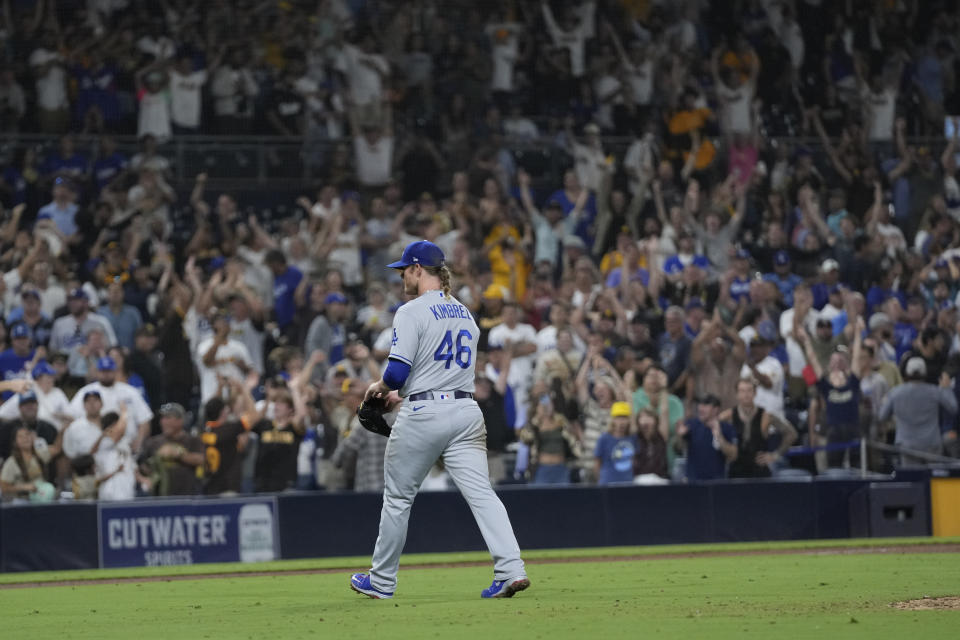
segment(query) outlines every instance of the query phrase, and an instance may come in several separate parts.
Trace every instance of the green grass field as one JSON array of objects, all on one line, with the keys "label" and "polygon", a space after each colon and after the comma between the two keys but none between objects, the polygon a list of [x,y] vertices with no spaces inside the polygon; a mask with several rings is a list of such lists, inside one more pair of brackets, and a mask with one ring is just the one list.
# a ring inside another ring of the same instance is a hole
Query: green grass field
[{"label": "green grass field", "polygon": [[[348,588],[349,572],[367,567],[368,558],[298,561],[261,564],[1,575],[0,583],[142,577],[155,581],[0,589],[0,619],[5,637],[28,638],[292,638],[361,637],[365,639],[422,638],[586,638],[783,638],[894,638],[926,640],[960,637],[960,611],[903,611],[890,608],[890,602],[932,596],[960,595],[960,553],[809,553],[823,547],[890,545],[931,541],[874,540],[819,543],[741,544],[526,552],[532,588],[509,600],[481,601],[478,592],[492,580],[492,568],[471,566],[401,570],[397,598],[378,602],[355,594]],[[156,581],[156,577],[188,573],[263,570],[341,569],[337,572],[309,575],[276,575]],[[403,564],[482,561],[485,554],[404,556]],[[751,550],[796,550],[772,555],[750,555]],[[592,557],[586,562],[555,562],[567,556]],[[748,555],[711,556],[716,551],[743,552]],[[616,555],[638,555],[636,560],[610,560]],[[656,558],[664,554],[691,554],[683,558]]]}]

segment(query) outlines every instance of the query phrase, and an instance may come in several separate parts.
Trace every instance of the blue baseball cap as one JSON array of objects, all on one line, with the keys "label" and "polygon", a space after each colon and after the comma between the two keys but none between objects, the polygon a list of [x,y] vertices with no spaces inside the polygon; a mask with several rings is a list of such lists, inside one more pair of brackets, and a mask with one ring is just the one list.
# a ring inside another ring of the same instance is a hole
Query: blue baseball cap
[{"label": "blue baseball cap", "polygon": [[14,325],[11,331],[11,336],[13,339],[24,338],[32,338],[32,333],[30,329],[25,323],[19,323]]},{"label": "blue baseball cap", "polygon": [[45,360],[40,360],[32,371],[32,377],[36,379],[43,375],[56,375],[56,370]]},{"label": "blue baseball cap", "polygon": [[97,367],[98,371],[112,371],[116,370],[116,364],[114,359],[108,356],[104,356],[97,360]]},{"label": "blue baseball cap", "polygon": [[347,298],[341,293],[334,292],[328,294],[324,299],[324,304],[329,304],[336,303],[347,304],[348,302]]},{"label": "blue baseball cap", "polygon": [[71,290],[68,297],[70,299],[80,299],[89,300],[89,297],[86,292],[83,288],[78,287]]},{"label": "blue baseball cap", "polygon": [[764,320],[757,324],[757,333],[759,337],[768,342],[775,342],[778,336],[778,332],[776,327],[772,321],[768,320]]},{"label": "blue baseball cap", "polygon": [[404,250],[400,260],[387,265],[388,268],[398,269],[402,269],[415,264],[427,267],[438,267],[443,265],[445,260],[443,252],[438,246],[431,242],[423,240],[411,243]]},{"label": "blue baseball cap", "polygon": [[21,404],[32,402],[38,402],[38,398],[36,394],[33,390],[28,390],[19,394],[18,399],[18,403]]},{"label": "blue baseball cap", "polygon": [[751,260],[752,257],[748,250],[744,249],[745,248],[741,248],[736,251],[735,258],[740,259]]},{"label": "blue baseball cap", "polygon": [[790,264],[791,260],[789,253],[785,250],[780,249],[776,252],[774,256],[774,264],[780,266]]}]

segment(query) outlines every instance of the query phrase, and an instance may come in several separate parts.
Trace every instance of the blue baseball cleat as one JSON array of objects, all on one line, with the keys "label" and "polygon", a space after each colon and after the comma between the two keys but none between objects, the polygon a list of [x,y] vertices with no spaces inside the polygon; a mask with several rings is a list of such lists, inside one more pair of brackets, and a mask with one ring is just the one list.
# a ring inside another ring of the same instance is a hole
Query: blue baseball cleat
[{"label": "blue baseball cleat", "polygon": [[390,599],[394,596],[393,592],[384,592],[379,590],[372,586],[369,575],[362,573],[352,574],[350,587],[356,592],[374,599]]},{"label": "blue baseball cleat", "polygon": [[481,598],[510,598],[516,593],[527,589],[530,585],[530,580],[525,576],[519,577],[504,581],[494,580],[490,587],[483,590],[481,593]]}]

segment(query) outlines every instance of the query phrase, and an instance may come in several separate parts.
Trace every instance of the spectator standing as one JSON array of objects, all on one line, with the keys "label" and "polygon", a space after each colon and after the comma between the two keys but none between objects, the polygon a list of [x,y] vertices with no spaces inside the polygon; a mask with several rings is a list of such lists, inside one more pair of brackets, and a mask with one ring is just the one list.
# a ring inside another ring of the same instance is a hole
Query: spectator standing
[{"label": "spectator standing", "polygon": [[506,469],[504,455],[508,445],[516,440],[516,433],[512,424],[508,424],[505,411],[506,373],[505,369],[495,382],[484,376],[477,376],[475,384],[475,399],[483,414],[487,437],[487,456],[489,476],[493,485],[502,482],[506,477]]},{"label": "spectator standing", "polygon": [[90,455],[93,448],[102,435],[101,422],[101,413],[103,404],[100,393],[97,389],[89,388],[74,397],[80,401],[82,409],[79,416],[63,429],[63,454],[72,461],[84,455]]},{"label": "spectator standing", "polygon": [[[943,441],[940,425],[940,409],[955,415],[958,409],[952,383],[947,373],[942,373],[938,386],[926,382],[927,366],[922,357],[914,356],[905,363],[905,383],[890,391],[879,412],[880,421],[894,417],[896,433],[895,444],[910,450],[937,455],[942,455]],[[900,465],[907,466],[928,463],[927,459],[905,452],[900,455]]]},{"label": "spectator standing", "polygon": [[204,407],[204,425],[200,438],[204,445],[206,483],[203,492],[209,495],[240,493],[243,483],[243,471],[246,459],[256,456],[256,442],[251,442],[250,431],[259,418],[253,399],[243,383],[235,380],[223,380],[230,393],[228,402],[219,394],[208,400]]},{"label": "spectator standing", "polygon": [[[752,117],[753,113],[753,101],[756,91],[756,83],[760,70],[760,63],[756,53],[749,45],[745,45],[746,53],[742,58],[744,68],[734,67],[724,64],[724,70],[720,69],[721,49],[715,49],[711,61],[711,70],[716,93],[722,105],[720,121],[721,132],[729,136],[750,134],[753,129]],[[730,54],[737,55],[735,51],[728,51],[724,58],[725,64],[729,59]]]},{"label": "spectator standing", "polygon": [[162,354],[157,348],[158,343],[155,325],[148,323],[139,327],[134,336],[134,345],[128,360],[129,370],[142,380],[151,410],[155,412],[159,409],[160,405],[166,402],[166,382],[163,369],[163,360],[167,354]]},{"label": "spectator standing", "polygon": [[654,475],[665,480],[671,478],[668,469],[667,438],[666,434],[669,421],[669,415],[667,411],[659,415],[652,409],[648,408],[640,410],[636,415],[637,433],[637,451],[635,459],[634,476],[647,476]]},{"label": "spectator standing", "polygon": [[262,304],[252,292],[245,287],[241,287],[229,295],[228,300],[230,315],[231,336],[244,344],[250,356],[253,370],[260,375],[265,374],[264,353],[264,346],[265,342]]},{"label": "spectator standing", "polygon": [[161,433],[147,439],[138,458],[140,473],[149,480],[147,484],[154,495],[163,496],[186,495],[196,495],[200,492],[197,470],[204,462],[205,458],[201,440],[185,431],[184,424],[186,413],[182,406],[176,403],[167,403],[160,407],[160,419]]},{"label": "spectator standing", "polygon": [[124,303],[124,288],[120,281],[115,279],[107,288],[107,303],[100,308],[100,315],[107,319],[112,327],[116,338],[116,344],[127,349],[133,349],[136,332],[144,322],[140,313],[135,307]]},{"label": "spectator standing", "polygon": [[674,306],[667,309],[664,316],[665,331],[658,340],[658,351],[659,361],[668,377],[668,387],[671,392],[678,393],[685,389],[688,377],[692,343],[684,330],[684,312],[682,308]]},{"label": "spectator standing", "polygon": [[501,347],[511,354],[511,379],[518,382],[519,386],[515,387],[518,419],[521,424],[526,422],[527,411],[529,404],[527,396],[531,387],[537,347],[536,331],[531,325],[521,322],[521,309],[517,303],[512,301],[505,304],[503,309],[502,322],[491,329],[488,338],[488,345]]},{"label": "spectator standing", "polygon": [[729,423],[720,421],[718,417],[720,409],[719,399],[714,396],[707,396],[697,400],[697,416],[689,418],[678,425],[674,441],[676,447],[686,454],[686,481],[700,481],[726,478],[727,465],[737,457],[737,447],[736,434]]},{"label": "spectator standing", "polygon": [[267,253],[264,262],[273,274],[273,301],[274,319],[282,332],[287,332],[292,326],[296,308],[294,295],[303,277],[302,272],[295,267],[288,265],[286,258],[280,250],[274,249]]},{"label": "spectator standing", "polygon": [[353,138],[354,162],[358,183],[364,188],[377,188],[385,186],[391,180],[394,158],[395,142],[392,124],[392,114],[390,109],[385,109],[382,123],[361,120],[355,108],[350,113]]},{"label": "spectator standing", "polygon": [[198,134],[201,129],[202,103],[202,90],[211,74],[216,72],[222,58],[222,51],[203,69],[195,69],[193,59],[187,52],[182,52],[176,62],[169,71],[170,115],[174,133],[179,134]]},{"label": "spectator standing", "polygon": [[291,74],[291,70],[288,69],[275,85],[267,100],[265,111],[269,135],[291,137],[300,136],[305,132],[307,106],[306,101],[297,90],[296,85],[297,78]]},{"label": "spectator standing", "polygon": [[713,395],[721,399],[722,406],[731,406],[735,400],[735,391],[731,382],[739,378],[739,374],[746,357],[746,345],[734,329],[724,323],[719,313],[719,307],[715,307],[715,311],[712,320],[703,322],[700,332],[692,342],[690,362],[691,382],[687,387],[693,394],[689,398]]},{"label": "spectator standing", "polygon": [[[117,364],[111,357],[100,357],[97,362],[97,370],[98,380],[82,387],[76,393],[71,401],[71,410],[74,416],[82,416],[87,408],[86,403],[88,392],[95,392],[101,403],[102,409],[106,411],[116,411],[128,417],[124,426],[124,439],[130,446],[132,452],[137,453],[149,433],[153,414],[146,403],[140,391],[129,384],[117,380]],[[120,410],[126,406],[126,412]]]},{"label": "spectator standing", "polygon": [[860,65],[854,65],[860,97],[867,109],[866,129],[869,141],[876,144],[890,145],[895,137],[893,129],[896,109],[896,103],[903,70],[903,60],[899,57],[894,63],[893,68],[877,74],[868,80],[862,76]]},{"label": "spectator standing", "polygon": [[200,342],[197,346],[196,355],[199,361],[197,365],[200,379],[201,400],[204,404],[213,397],[218,387],[218,379],[222,377],[239,381],[243,381],[252,368],[252,358],[243,343],[230,337],[230,319],[224,312],[218,312],[212,320],[213,335]]},{"label": "spectator standing", "polygon": [[211,86],[211,92],[214,98],[215,127],[218,133],[229,135],[240,135],[250,132],[254,108],[254,101],[260,90],[252,70],[248,66],[246,48],[238,47],[230,54],[228,63],[214,70]]},{"label": "spectator standing", "polygon": [[37,228],[43,228],[52,225],[60,236],[69,240],[77,234],[78,230],[76,219],[79,208],[76,202],[76,192],[71,182],[66,177],[56,177],[52,192],[52,201],[39,209],[37,216]]},{"label": "spectator standing", "polygon": [[353,105],[360,110],[360,117],[368,121],[379,122],[382,117],[381,113],[384,90],[384,81],[390,78],[390,66],[385,58],[374,51],[375,43],[373,35],[366,35],[358,46],[347,43],[343,45],[335,62],[335,68],[346,76]]},{"label": "spectator standing", "polygon": [[780,418],[784,418],[784,384],[785,380],[783,366],[781,362],[771,355],[777,330],[771,325],[761,324],[761,331],[757,332],[750,342],[746,361],[741,369],[740,377],[753,379],[757,384],[756,404],[766,411]]},{"label": "spectator standing", "polygon": [[774,271],[763,275],[764,280],[775,284],[782,298],[783,304],[788,307],[794,307],[794,289],[803,282],[803,278],[792,272],[793,263],[788,251],[781,249],[776,252],[773,257]]},{"label": "spectator standing", "polygon": [[159,64],[152,64],[137,72],[135,79],[139,109],[137,133],[138,137],[152,134],[161,145],[169,140],[172,134],[170,99],[169,90],[169,76],[161,69]]},{"label": "spectator standing", "polygon": [[85,337],[91,329],[100,329],[107,339],[108,346],[118,343],[112,326],[108,320],[102,316],[89,310],[89,297],[84,289],[78,287],[71,290],[67,302],[68,315],[62,316],[55,320],[52,327],[49,348],[51,352],[71,352],[84,344]]},{"label": "spectator standing", "polygon": [[491,89],[495,96],[512,94],[516,88],[515,67],[520,57],[520,36],[524,29],[523,25],[512,21],[508,18],[502,22],[488,23],[484,29],[485,33],[490,41],[491,47],[492,66]]},{"label": "spectator standing", "polygon": [[530,447],[530,465],[536,468],[531,482],[536,485],[565,484],[570,483],[570,470],[567,465],[567,460],[576,457],[579,452],[579,444],[569,422],[555,407],[553,400],[549,394],[545,393],[539,397],[537,405],[527,427],[522,430],[520,436],[522,441]]},{"label": "spectator standing", "polygon": [[596,465],[595,471],[599,485],[630,482],[633,478],[634,459],[638,448],[637,436],[630,433],[631,409],[629,402],[621,402],[614,403],[611,409],[609,427],[600,437],[597,442],[594,454]]},{"label": "spectator standing", "polygon": [[95,474],[97,478],[97,498],[102,501],[111,501],[132,500],[135,496],[136,474],[136,465],[131,453],[129,444],[123,437],[126,418],[125,411],[119,415],[114,412],[109,412],[102,417],[102,432],[93,452]]},{"label": "spectator standing", "polygon": [[[824,402],[825,417],[822,432],[826,437],[828,445],[842,445],[860,438],[861,365],[863,364],[861,356],[862,341],[861,335],[865,327],[862,318],[858,317],[853,327],[854,341],[852,354],[848,353],[846,347],[838,348],[830,357],[828,371],[824,371],[819,359],[813,348],[811,338],[805,331],[800,337],[803,341],[809,363],[813,370],[817,380],[817,387]],[[827,451],[827,460],[830,467],[840,467],[846,455],[846,450]],[[853,468],[859,464],[859,447],[850,450],[850,464]]]},{"label": "spectator standing", "polygon": [[[35,363],[35,351],[31,331],[25,324],[20,323],[13,326],[10,332],[11,342],[11,347],[0,353],[0,376],[5,380],[28,377]],[[12,392],[8,391],[1,396],[5,400],[12,396]]]},{"label": "spectator standing", "polygon": [[355,461],[356,471],[354,475],[354,491],[361,492],[382,492],[384,485],[384,474],[383,470],[384,458],[388,439],[363,428],[355,416],[350,424],[349,430],[345,438],[339,441],[332,457],[333,464],[339,467],[344,463],[346,457],[353,457]]},{"label": "spectator standing", "polygon": [[306,407],[296,390],[291,388],[291,393],[283,393],[278,395],[274,404],[274,420],[261,419],[251,428],[258,436],[259,442],[255,473],[255,483],[257,492],[274,492],[294,488],[297,482],[297,461],[299,449],[305,430]]},{"label": "spectator standing", "polygon": [[324,300],[324,313],[318,314],[311,323],[307,332],[304,347],[305,353],[312,354],[318,350],[326,355],[326,363],[321,362],[316,371],[316,379],[324,379],[326,375],[326,368],[330,362],[338,362],[345,357],[345,352],[347,333],[346,323],[350,310],[347,299],[342,293],[328,293]]},{"label": "spectator standing", "polygon": [[58,134],[66,131],[70,123],[70,117],[67,87],[67,79],[64,56],[60,52],[60,45],[54,32],[48,31],[41,38],[40,45],[30,55],[29,64],[36,80],[36,88],[38,112],[37,117],[39,127],[42,132]]},{"label": "spectator standing", "polygon": [[9,133],[17,133],[20,128],[20,123],[26,112],[26,103],[24,91],[17,81],[12,70],[7,69],[0,72],[0,132]]},{"label": "spectator standing", "polygon": [[[756,405],[757,384],[751,379],[740,379],[736,385],[736,401],[734,406],[720,414],[719,421],[731,424],[736,436],[737,456],[729,465],[729,478],[741,478],[769,477],[776,465],[782,461],[785,453],[796,440],[796,431],[790,423],[774,416]],[[770,440],[776,434],[781,435],[776,451],[771,451]]]},{"label": "spectator standing", "polygon": [[542,0],[541,7],[547,31],[556,47],[567,50],[569,57],[569,67],[572,75],[578,79],[586,73],[585,56],[586,42],[594,36],[595,25],[594,20],[595,4],[592,0],[585,2],[575,9],[568,6],[560,21],[557,21],[549,4],[546,0]]},{"label": "spectator standing", "polygon": [[[14,395],[0,405],[0,420],[15,420],[26,417],[20,409],[20,403],[25,399],[29,400],[32,395],[37,401],[36,418],[53,426],[58,433],[73,420],[69,405],[69,401],[61,388],[55,386],[56,370],[45,360],[40,360],[32,370],[34,385],[28,392]],[[6,443],[4,437],[0,434],[0,447]]]}]

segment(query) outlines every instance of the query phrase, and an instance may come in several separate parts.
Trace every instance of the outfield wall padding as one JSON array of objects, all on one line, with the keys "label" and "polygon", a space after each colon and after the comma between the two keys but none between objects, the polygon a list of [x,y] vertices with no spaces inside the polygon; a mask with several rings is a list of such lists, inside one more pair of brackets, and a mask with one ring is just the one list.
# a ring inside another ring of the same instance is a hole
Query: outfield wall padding
[{"label": "outfield wall padding", "polygon": [[[871,484],[860,480],[804,479],[788,481],[725,481],[686,485],[534,488],[522,486],[503,488],[498,492],[509,513],[521,548],[563,548],[746,541],[848,538],[858,516],[851,511],[851,496]],[[6,505],[0,509],[0,571],[58,570],[98,567],[100,536],[95,502],[46,505]],[[277,496],[277,525],[281,558],[298,558],[370,555],[377,536],[381,501],[380,494],[326,493],[283,493]],[[484,550],[485,545],[469,509],[458,491],[422,493],[413,504],[405,552],[410,553]],[[925,493],[930,479],[910,478]],[[924,520],[922,535],[930,535],[930,523]]]}]

